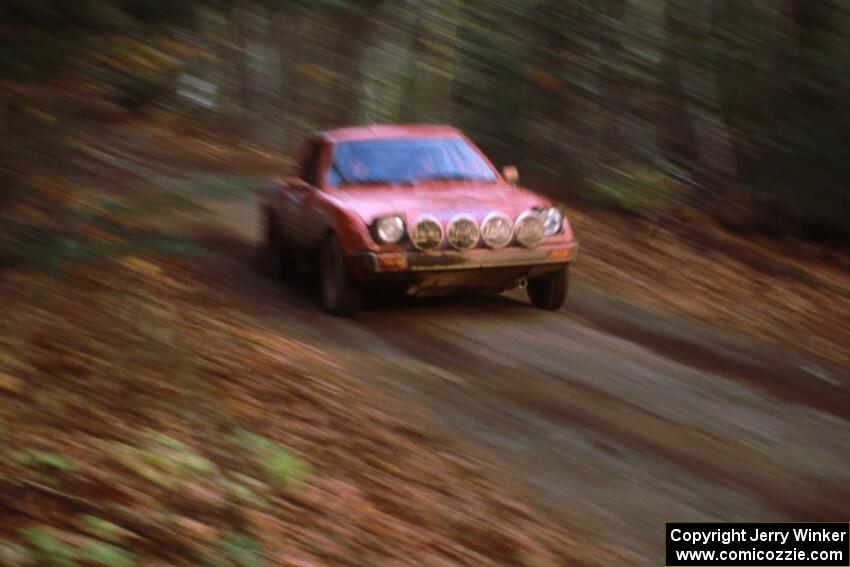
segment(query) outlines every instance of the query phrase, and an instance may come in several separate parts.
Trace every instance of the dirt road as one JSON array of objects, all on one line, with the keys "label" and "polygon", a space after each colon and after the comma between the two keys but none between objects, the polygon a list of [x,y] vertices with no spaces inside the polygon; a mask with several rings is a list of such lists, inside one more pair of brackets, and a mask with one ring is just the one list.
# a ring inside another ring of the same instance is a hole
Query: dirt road
[{"label": "dirt road", "polygon": [[216,206],[213,212],[218,221],[205,238],[209,252],[203,263],[210,276],[270,326],[326,350],[362,376],[423,407],[434,424],[492,462],[554,520],[620,548],[637,565],[662,565],[664,521],[847,520],[850,498],[850,372],[777,350],[698,322],[643,309],[582,283],[580,269],[566,307],[555,314],[531,309],[522,294],[406,302],[367,309],[355,320],[334,319],[318,311],[308,279],[282,284],[261,278],[250,266],[252,243],[256,230],[253,205],[240,203]]}]

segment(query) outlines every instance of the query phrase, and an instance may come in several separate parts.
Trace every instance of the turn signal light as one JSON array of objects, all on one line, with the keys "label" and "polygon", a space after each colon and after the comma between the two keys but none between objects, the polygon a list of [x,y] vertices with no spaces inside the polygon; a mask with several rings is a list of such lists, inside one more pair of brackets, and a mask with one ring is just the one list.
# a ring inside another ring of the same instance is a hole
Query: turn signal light
[{"label": "turn signal light", "polygon": [[399,271],[407,269],[408,263],[406,255],[402,254],[379,254],[377,257],[377,262],[380,268],[384,271]]},{"label": "turn signal light", "polygon": [[552,250],[547,253],[547,258],[550,260],[566,260],[570,259],[573,254],[573,248],[560,248],[558,249]]}]

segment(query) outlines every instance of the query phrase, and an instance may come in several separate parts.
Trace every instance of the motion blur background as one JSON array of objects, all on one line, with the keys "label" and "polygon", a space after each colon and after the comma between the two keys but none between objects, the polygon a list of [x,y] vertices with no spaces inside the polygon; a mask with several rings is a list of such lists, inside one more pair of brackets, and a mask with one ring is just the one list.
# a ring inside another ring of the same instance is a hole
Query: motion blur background
[{"label": "motion blur background", "polygon": [[[0,564],[141,566],[378,565],[659,565],[665,521],[841,520],[850,498],[850,1],[837,0],[0,0]],[[252,264],[257,232],[255,190],[292,168],[298,145],[314,130],[379,122],[439,122],[461,127],[499,165],[518,165],[521,184],[563,202],[583,248],[565,309],[543,314],[514,293],[367,308],[354,322],[328,318],[314,305],[311,279],[276,282],[260,277]]]},{"label": "motion blur background", "polygon": [[[155,0],[5,0],[0,7],[0,64],[2,68],[2,200],[7,202],[26,190],[28,163],[63,160],[63,145],[98,128],[91,123],[137,115],[274,152],[290,153],[306,132],[343,125],[376,122],[441,122],[460,126],[500,163],[516,163],[527,181],[564,200],[582,200],[646,216],[679,218],[684,207],[707,212],[736,229],[798,234],[837,243],[846,243],[850,228],[847,182],[850,177],[850,7],[841,0],[751,2],[747,0],[459,1],[249,0],[160,2]],[[4,230],[4,254],[16,245]]]}]

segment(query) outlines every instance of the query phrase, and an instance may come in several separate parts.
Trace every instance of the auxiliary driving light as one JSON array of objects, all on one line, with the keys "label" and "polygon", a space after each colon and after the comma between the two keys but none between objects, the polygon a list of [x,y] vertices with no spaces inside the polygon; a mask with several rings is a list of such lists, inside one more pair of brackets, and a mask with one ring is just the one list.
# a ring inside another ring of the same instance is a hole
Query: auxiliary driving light
[{"label": "auxiliary driving light", "polygon": [[421,215],[416,221],[411,228],[409,236],[411,241],[416,248],[423,250],[432,250],[438,248],[442,243],[444,234],[442,225],[436,218],[430,215]]},{"label": "auxiliary driving light", "polygon": [[474,218],[469,215],[462,214],[454,217],[448,225],[447,234],[447,238],[450,244],[455,248],[459,250],[465,250],[474,247],[478,242],[480,234],[478,226]]},{"label": "auxiliary driving light", "polygon": [[486,245],[495,249],[501,248],[509,244],[513,236],[513,224],[508,216],[503,213],[498,212],[494,212],[487,215],[481,225],[481,236]]},{"label": "auxiliary driving light", "polygon": [[545,228],[543,220],[539,211],[526,211],[519,216],[515,224],[514,233],[517,240],[524,247],[531,248],[539,244],[545,235]]}]

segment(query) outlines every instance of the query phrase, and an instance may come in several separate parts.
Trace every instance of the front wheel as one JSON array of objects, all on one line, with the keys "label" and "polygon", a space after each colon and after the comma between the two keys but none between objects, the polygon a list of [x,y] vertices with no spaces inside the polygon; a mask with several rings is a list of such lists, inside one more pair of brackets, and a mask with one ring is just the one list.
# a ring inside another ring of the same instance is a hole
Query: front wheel
[{"label": "front wheel", "polygon": [[554,311],[562,307],[568,294],[569,282],[569,273],[568,266],[558,272],[530,280],[527,286],[527,292],[532,305],[541,309]]},{"label": "front wheel", "polygon": [[322,249],[320,273],[321,283],[321,295],[322,305],[325,311],[331,314],[341,316],[353,316],[361,306],[362,300],[362,293],[356,286],[345,258],[344,252],[338,240],[334,235],[329,235],[325,241]]}]

